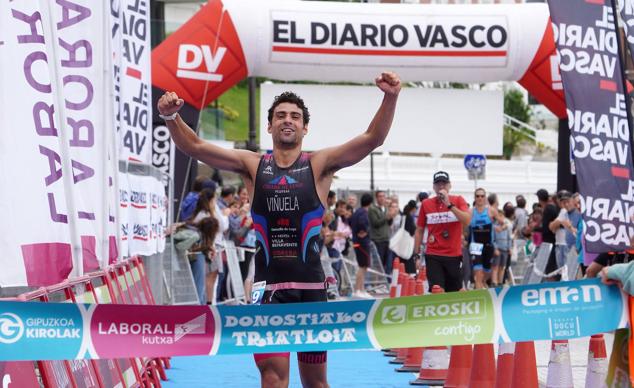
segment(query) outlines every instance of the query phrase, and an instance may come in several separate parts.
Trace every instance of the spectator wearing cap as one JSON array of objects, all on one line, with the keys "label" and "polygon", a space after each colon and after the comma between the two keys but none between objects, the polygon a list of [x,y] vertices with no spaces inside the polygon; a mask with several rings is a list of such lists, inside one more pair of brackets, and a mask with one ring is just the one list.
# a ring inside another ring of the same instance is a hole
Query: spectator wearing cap
[{"label": "spectator wearing cap", "polygon": [[471,218],[467,203],[462,196],[449,195],[451,185],[449,174],[444,171],[438,171],[433,176],[433,188],[436,196],[423,200],[419,213],[415,237],[414,258],[420,257],[422,243],[425,228],[427,228],[427,245],[425,255],[425,260],[430,291],[433,285],[438,285],[446,291],[459,291],[462,287],[462,238],[463,228],[470,224]]},{"label": "spectator wearing cap", "polygon": [[216,190],[216,183],[208,177],[200,175],[196,177],[192,186],[192,191],[189,192],[183,200],[181,204],[180,211],[180,215],[178,218],[181,220],[187,220],[192,216],[197,204],[200,192],[204,189]]},{"label": "spectator wearing cap", "polygon": [[570,247],[567,242],[566,237],[566,232],[567,230],[574,235],[576,235],[576,229],[571,223],[568,213],[574,209],[574,204],[572,200],[572,193],[566,190],[562,190],[558,192],[556,196],[559,207],[559,214],[554,220],[549,223],[549,228],[555,235],[555,256],[558,269],[565,264]]}]

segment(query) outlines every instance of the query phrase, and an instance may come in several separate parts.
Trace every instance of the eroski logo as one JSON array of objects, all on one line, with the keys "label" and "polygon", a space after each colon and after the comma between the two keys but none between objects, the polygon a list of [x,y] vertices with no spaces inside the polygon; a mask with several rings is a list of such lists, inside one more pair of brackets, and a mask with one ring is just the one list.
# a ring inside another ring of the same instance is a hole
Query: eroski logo
[{"label": "eroski logo", "polygon": [[[191,44],[181,44],[179,48],[177,77],[199,80],[217,82],[222,82],[223,75],[216,72],[226,52],[226,47],[218,47],[214,55],[210,46],[206,45],[199,46]],[[204,60],[206,71],[194,70],[200,67]]]},{"label": "eroski logo", "polygon": [[391,324],[404,323],[406,316],[406,305],[396,305],[394,306],[389,306],[383,309],[382,313],[381,322],[384,324]]}]

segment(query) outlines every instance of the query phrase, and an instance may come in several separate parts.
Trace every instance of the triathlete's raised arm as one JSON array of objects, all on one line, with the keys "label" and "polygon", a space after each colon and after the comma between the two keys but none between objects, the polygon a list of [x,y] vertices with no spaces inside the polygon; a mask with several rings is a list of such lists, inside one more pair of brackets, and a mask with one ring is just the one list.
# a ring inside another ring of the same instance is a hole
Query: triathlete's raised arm
[{"label": "triathlete's raised arm", "polygon": [[222,148],[201,140],[189,126],[183,121],[178,112],[182,107],[185,102],[177,96],[175,92],[167,92],[158,100],[157,109],[164,119],[174,142],[179,149],[190,156],[215,168],[231,171],[244,175],[249,176],[249,172],[245,161],[250,158],[257,158],[257,154],[250,151],[242,150],[231,150]]}]

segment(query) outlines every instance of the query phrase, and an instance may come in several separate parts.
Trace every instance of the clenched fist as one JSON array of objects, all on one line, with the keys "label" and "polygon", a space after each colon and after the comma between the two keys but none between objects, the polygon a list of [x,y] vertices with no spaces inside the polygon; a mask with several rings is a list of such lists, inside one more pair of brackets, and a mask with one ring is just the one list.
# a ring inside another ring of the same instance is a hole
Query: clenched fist
[{"label": "clenched fist", "polygon": [[401,83],[399,78],[397,74],[392,72],[383,72],[380,76],[375,79],[375,83],[381,90],[387,94],[397,95],[400,91],[401,87]]},{"label": "clenched fist", "polygon": [[167,92],[158,100],[157,108],[160,114],[166,116],[172,115],[180,110],[184,104],[184,100],[179,98],[175,92]]}]

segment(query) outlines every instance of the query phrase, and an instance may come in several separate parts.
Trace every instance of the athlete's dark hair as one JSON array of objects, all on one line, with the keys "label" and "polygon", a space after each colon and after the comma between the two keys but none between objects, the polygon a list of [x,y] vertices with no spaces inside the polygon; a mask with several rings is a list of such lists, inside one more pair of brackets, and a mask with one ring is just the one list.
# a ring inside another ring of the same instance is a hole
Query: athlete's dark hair
[{"label": "athlete's dark hair", "polygon": [[361,205],[362,207],[366,207],[372,204],[373,200],[372,195],[369,193],[364,193],[361,197]]},{"label": "athlete's dark hair", "polygon": [[268,123],[270,124],[272,121],[274,111],[276,107],[282,103],[290,103],[294,104],[302,110],[303,121],[304,125],[309,124],[310,115],[308,109],[301,98],[293,92],[287,91],[275,97],[273,102],[271,106],[268,111]]}]

